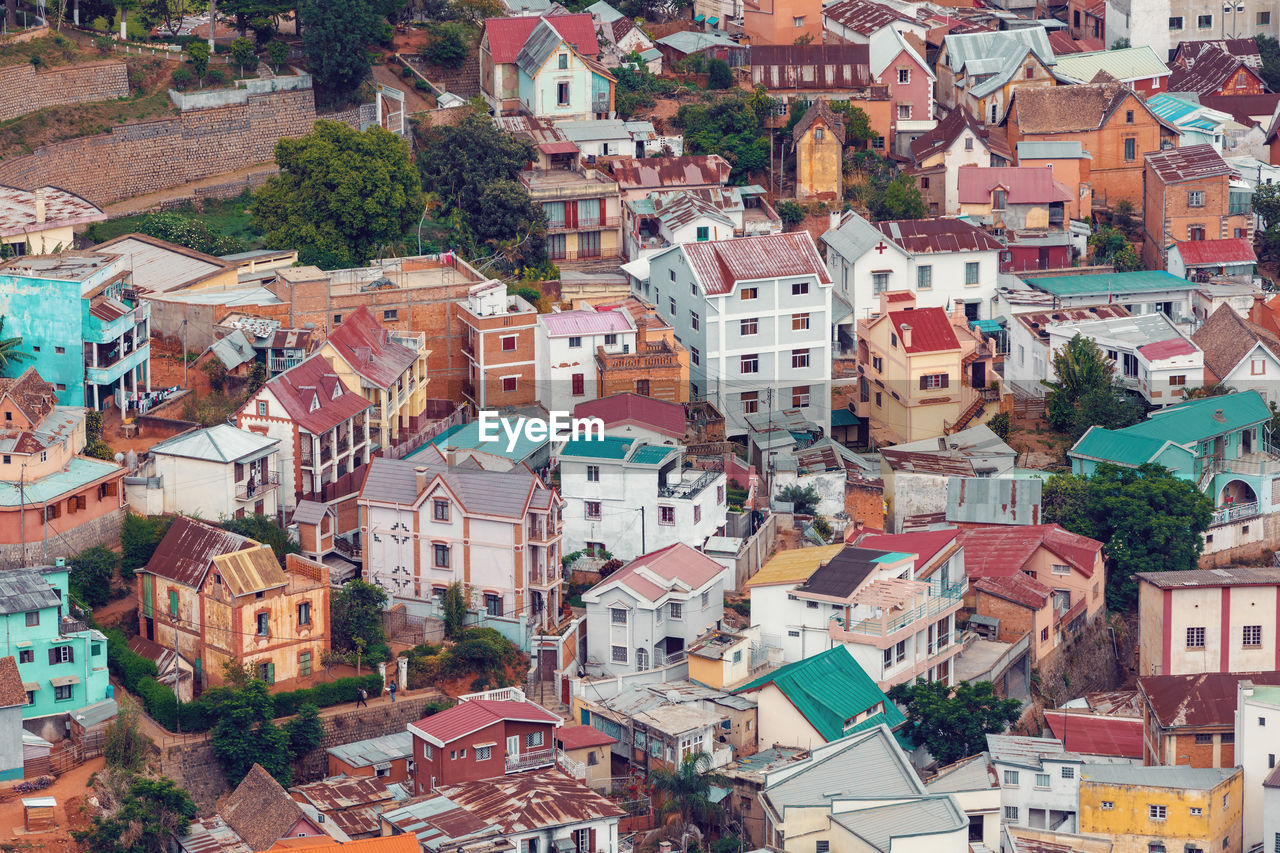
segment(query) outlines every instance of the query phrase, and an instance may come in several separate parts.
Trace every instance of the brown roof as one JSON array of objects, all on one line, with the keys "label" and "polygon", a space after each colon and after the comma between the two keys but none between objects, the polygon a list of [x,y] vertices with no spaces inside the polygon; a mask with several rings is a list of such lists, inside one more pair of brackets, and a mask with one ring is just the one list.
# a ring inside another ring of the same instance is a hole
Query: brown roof
[{"label": "brown roof", "polygon": [[1200,104],[1208,108],[1228,113],[1239,123],[1247,127],[1269,124],[1280,100],[1280,93],[1254,94],[1200,95]]},{"label": "brown roof", "polygon": [[1012,575],[1004,577],[982,577],[973,584],[973,588],[1028,608],[1037,610],[1045,605],[1051,590],[1032,577],[1020,571]]},{"label": "brown roof", "polygon": [[825,100],[819,99],[812,104],[804,114],[793,130],[793,139],[799,141],[810,128],[818,121],[822,121],[839,142],[843,145],[845,137],[843,120],[830,109]]},{"label": "brown roof", "polygon": [[1236,586],[1280,586],[1280,567],[1231,567],[1227,568],[1169,571],[1140,572],[1135,576],[1161,589],[1194,588]]},{"label": "brown roof", "polygon": [[0,657],[0,707],[23,706],[27,705],[27,695],[20,676],[15,658],[11,656]]},{"label": "brown roof", "polygon": [[1225,378],[1255,345],[1260,342],[1280,359],[1280,338],[1262,327],[1243,318],[1228,305],[1222,304],[1192,336],[1192,341],[1203,351],[1205,367],[1218,382]]},{"label": "brown roof", "polygon": [[804,45],[753,45],[750,52],[751,78],[753,84],[761,84],[770,89],[810,89],[861,88],[873,84],[869,66],[869,46],[864,44],[808,44]]},{"label": "brown roof", "polygon": [[1191,675],[1166,675],[1139,677],[1137,686],[1146,701],[1151,714],[1163,728],[1227,726],[1233,725],[1237,702],[1237,686],[1241,679],[1264,685],[1280,685],[1280,671],[1246,673],[1206,673]]},{"label": "brown roof", "polygon": [[272,776],[256,762],[245,777],[232,793],[228,795],[219,808],[219,814],[255,851],[265,851],[288,833],[298,821],[307,818],[301,808]]},{"label": "brown roof", "polygon": [[[1016,120],[1020,131],[1023,135],[1095,130],[1101,128],[1122,103],[1133,95],[1132,90],[1118,82],[1111,80],[1077,85],[1015,89],[1014,97],[1017,113]],[[1133,96],[1136,111],[1140,109],[1150,114],[1140,100]]]},{"label": "brown roof", "polygon": [[1214,51],[1221,51],[1241,59],[1251,66],[1257,68],[1263,66],[1260,51],[1254,38],[1241,38],[1237,39],[1215,39],[1191,41],[1184,41],[1178,44],[1171,64],[1189,68],[1202,53]]},{"label": "brown roof", "polygon": [[366,305],[361,305],[353,312],[347,315],[329,336],[327,341],[356,373],[383,391],[393,388],[401,376],[417,362],[418,352],[403,345],[393,339],[390,332],[379,323]]},{"label": "brown roof", "polygon": [[440,788],[437,792],[482,821],[499,825],[507,834],[522,834],[533,830],[623,816],[624,812],[614,803],[576,780],[557,772],[523,773]]},{"label": "brown roof", "polygon": [[214,557],[258,546],[255,542],[237,534],[211,526],[184,516],[178,516],[171,524],[146,567],[142,570],[194,588],[201,587]]},{"label": "brown roof", "polygon": [[1226,85],[1238,70],[1243,68],[1261,82],[1259,75],[1245,60],[1216,48],[1203,49],[1190,67],[1176,65],[1168,81],[1168,92],[1193,92],[1201,94],[1213,94]]},{"label": "brown roof", "polygon": [[1110,319],[1129,316],[1129,311],[1118,303],[1083,308],[1064,308],[1048,311],[1038,311],[1015,314],[1013,318],[1044,342],[1048,340],[1048,327],[1052,324]]},{"label": "brown roof", "polygon": [[1205,143],[1146,154],[1146,160],[1161,181],[1166,184],[1227,175],[1231,175],[1232,171],[1212,144]]},{"label": "brown roof", "polygon": [[873,224],[881,233],[908,252],[915,254],[953,252],[958,251],[998,251],[1004,248],[1002,244],[983,230],[966,221],[948,218],[881,221]]},{"label": "brown roof", "polygon": [[32,426],[37,426],[50,414],[57,403],[56,389],[54,385],[43,380],[34,367],[27,367],[18,378],[0,378],[0,398],[7,396],[13,399],[15,405],[30,422]]},{"label": "brown roof", "polygon": [[823,17],[865,36],[897,22],[918,23],[913,19],[888,6],[868,0],[841,0],[822,9]]},{"label": "brown roof", "polygon": [[914,140],[910,147],[911,154],[916,163],[950,146],[967,127],[993,153],[1011,163],[1013,159],[1006,137],[1002,130],[990,128],[976,119],[964,107],[956,107],[931,130]]},{"label": "brown roof", "polygon": [[608,165],[610,174],[623,190],[634,188],[675,189],[684,187],[725,185],[728,181],[732,166],[722,156],[714,155],[689,155],[677,157],[619,158],[611,160]]}]

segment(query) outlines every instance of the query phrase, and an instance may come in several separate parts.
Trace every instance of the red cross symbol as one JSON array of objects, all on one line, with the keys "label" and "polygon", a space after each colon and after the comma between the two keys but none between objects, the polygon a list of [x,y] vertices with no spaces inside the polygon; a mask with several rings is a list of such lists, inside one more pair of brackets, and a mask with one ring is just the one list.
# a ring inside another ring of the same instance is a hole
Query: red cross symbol
[{"label": "red cross symbol", "polygon": [[887,247],[882,241],[874,248],[879,254],[883,254],[886,251]]}]

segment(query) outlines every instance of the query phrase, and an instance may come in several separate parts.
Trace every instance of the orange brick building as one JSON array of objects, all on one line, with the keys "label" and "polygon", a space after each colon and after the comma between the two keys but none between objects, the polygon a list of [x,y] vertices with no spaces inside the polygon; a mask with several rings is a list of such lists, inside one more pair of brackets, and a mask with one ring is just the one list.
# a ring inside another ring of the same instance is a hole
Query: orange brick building
[{"label": "orange brick building", "polygon": [[536,385],[535,332],[538,314],[536,309],[518,296],[507,294],[504,283],[494,281],[471,287],[465,301],[456,307],[464,331],[458,340],[468,368],[461,393],[475,409],[529,405],[537,400]]},{"label": "orange brick building", "polygon": [[1235,721],[1238,682],[1247,679],[1257,685],[1280,685],[1280,671],[1246,673],[1204,673],[1192,675],[1162,675],[1141,677],[1137,680],[1146,731],[1144,737],[1144,763],[1148,765],[1186,765],[1198,768],[1230,768],[1236,765],[1234,749]]},{"label": "orange brick building", "polygon": [[1200,95],[1253,95],[1264,94],[1267,90],[1260,74],[1241,57],[1232,55],[1214,46],[1204,46],[1193,59],[1180,57],[1169,79],[1169,92],[1193,92]]},{"label": "orange brick building", "polygon": [[1175,242],[1233,238],[1253,239],[1251,193],[1246,184],[1231,188],[1232,171],[1212,144],[1202,144],[1148,154],[1146,158],[1144,182],[1142,259],[1147,269],[1166,269],[1169,249]]},{"label": "orange brick building", "polygon": [[674,330],[657,313],[653,306],[634,296],[629,296],[619,304],[595,306],[598,311],[621,309],[629,313],[636,327],[636,352],[628,354],[607,353],[602,346],[597,352],[597,397],[604,397],[623,392],[629,392],[679,403],[689,402],[689,352],[675,337]]}]

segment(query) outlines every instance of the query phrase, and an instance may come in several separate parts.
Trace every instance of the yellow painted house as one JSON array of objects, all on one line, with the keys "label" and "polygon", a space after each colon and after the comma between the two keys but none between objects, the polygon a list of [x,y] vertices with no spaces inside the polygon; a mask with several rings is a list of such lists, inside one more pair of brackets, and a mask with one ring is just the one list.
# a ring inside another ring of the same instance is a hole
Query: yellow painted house
[{"label": "yellow painted house", "polygon": [[389,331],[380,324],[368,307],[362,306],[345,318],[318,350],[347,389],[362,396],[373,405],[369,418],[371,443],[376,447],[391,448],[406,441],[416,433],[427,405],[427,359],[431,352],[425,349],[425,335]]},{"label": "yellow painted house", "polygon": [[1111,837],[1115,853],[1242,853],[1242,771],[1238,768],[1194,768],[1183,766],[1151,766],[1115,765],[1085,765],[1081,770],[1079,802],[1081,834]]},{"label": "yellow painted house", "polygon": [[751,638],[745,635],[716,630],[705,635],[687,649],[687,659],[689,670],[689,679],[715,689],[723,689],[747,681],[751,674]]},{"label": "yellow painted house", "polygon": [[833,112],[824,100],[817,100],[809,107],[793,130],[796,161],[796,194],[799,199],[841,200],[843,183],[842,163],[845,133],[842,119]]}]

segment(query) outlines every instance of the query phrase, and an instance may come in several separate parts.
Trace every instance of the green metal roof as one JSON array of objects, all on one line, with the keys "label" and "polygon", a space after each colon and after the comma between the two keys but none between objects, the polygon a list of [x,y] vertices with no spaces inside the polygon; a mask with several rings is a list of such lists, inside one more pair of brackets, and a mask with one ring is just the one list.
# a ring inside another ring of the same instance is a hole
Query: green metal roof
[{"label": "green metal roof", "polygon": [[561,457],[568,457],[614,459],[620,460],[625,458],[634,439],[608,436],[601,439],[576,438],[568,441],[560,454]]},{"label": "green metal roof", "polygon": [[1025,283],[1034,288],[1059,296],[1069,296],[1112,293],[1116,294],[1185,289],[1194,286],[1191,282],[1163,271],[1138,271],[1134,272],[1026,278]]},{"label": "green metal roof", "polygon": [[970,327],[985,333],[994,333],[1004,331],[1004,326],[1001,319],[980,319],[970,321]]},{"label": "green metal roof", "polygon": [[885,711],[876,714],[854,727],[852,732],[884,722],[892,729],[905,723],[906,717],[858,664],[844,646],[836,646],[830,650],[806,659],[786,665],[751,682],[733,692],[738,693],[759,689],[772,682],[827,742],[834,741],[846,735],[845,722],[882,703]]},{"label": "green metal roof", "polygon": [[1162,61],[1153,48],[1147,45],[1141,45],[1128,48],[1107,50],[1059,56],[1055,73],[1087,84],[1100,71],[1104,70],[1121,82],[1150,77],[1167,77],[1170,73],[1169,67]]},{"label": "green metal roof", "polygon": [[1151,461],[1167,442],[1162,439],[1130,434],[1124,430],[1110,430],[1095,425],[1084,434],[1070,451],[1070,455],[1102,460],[1129,467],[1136,467]]},{"label": "green metal roof", "polygon": [[855,426],[861,421],[853,412],[846,408],[837,408],[832,411],[832,427]]},{"label": "green metal roof", "polygon": [[886,552],[877,557],[873,558],[870,562],[879,563],[890,563],[895,562],[915,556],[914,554],[902,552]]},{"label": "green metal roof", "polygon": [[[1264,422],[1271,418],[1270,409],[1255,390],[1194,400],[1153,412],[1147,420],[1120,431],[1131,435],[1143,436],[1186,445]],[[1220,410],[1222,414],[1220,421],[1217,414]]]},{"label": "green metal roof", "polygon": [[675,447],[655,445],[643,445],[635,450],[629,461],[640,464],[660,464],[677,451]]},{"label": "green metal roof", "polygon": [[[518,430],[516,441],[512,449],[508,451],[509,435],[499,425],[497,438],[487,441],[481,438],[479,420],[474,420],[468,423],[451,427],[430,439],[423,447],[406,457],[410,461],[418,460],[432,445],[441,450],[475,450],[509,459],[516,462],[523,461],[547,444],[547,440],[535,441],[527,436],[523,429]],[[504,423],[513,423],[518,419],[504,417],[499,420]]]}]

